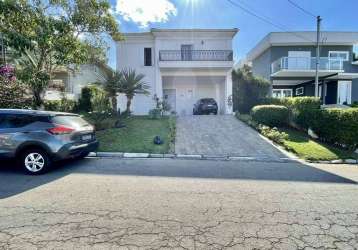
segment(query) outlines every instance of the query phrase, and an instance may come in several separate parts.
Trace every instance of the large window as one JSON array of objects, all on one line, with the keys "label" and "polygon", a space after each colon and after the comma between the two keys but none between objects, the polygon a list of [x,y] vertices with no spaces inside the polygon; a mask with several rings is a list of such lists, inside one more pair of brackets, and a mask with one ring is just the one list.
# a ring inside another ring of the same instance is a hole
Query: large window
[{"label": "large window", "polygon": [[152,48],[144,48],[144,66],[152,66]]},{"label": "large window", "polygon": [[329,51],[329,55],[328,55],[330,59],[342,59],[344,61],[348,61],[349,59],[349,52],[347,51]]},{"label": "large window", "polygon": [[272,97],[277,98],[292,97],[292,89],[273,89],[272,92]]}]

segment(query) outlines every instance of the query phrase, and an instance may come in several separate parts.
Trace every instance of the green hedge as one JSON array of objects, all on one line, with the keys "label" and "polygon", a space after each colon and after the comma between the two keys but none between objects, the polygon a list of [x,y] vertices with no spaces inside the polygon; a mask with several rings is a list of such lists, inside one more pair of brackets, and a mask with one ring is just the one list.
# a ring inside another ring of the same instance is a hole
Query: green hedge
[{"label": "green hedge", "polygon": [[251,113],[253,120],[254,120],[259,123],[269,126],[282,126],[286,125],[288,121],[289,111],[287,107],[280,105],[259,105],[252,108]]},{"label": "green hedge", "polygon": [[315,113],[320,109],[320,99],[315,97],[290,97],[281,99],[275,98],[265,98],[262,102],[263,104],[282,105],[289,109],[289,122],[294,125],[304,129],[308,129],[313,121],[312,119],[315,117]]},{"label": "green hedge", "polygon": [[234,111],[238,111],[241,113],[248,114],[253,107],[260,104],[262,99],[266,97],[269,92],[270,82],[262,78],[256,77],[252,74],[251,70],[247,65],[243,68],[232,72],[233,86],[233,107]]},{"label": "green hedge", "polygon": [[62,99],[60,100],[49,100],[44,102],[44,106],[45,110],[51,111],[66,112],[75,112],[77,108],[77,102],[74,100]]},{"label": "green hedge", "polygon": [[358,108],[352,108],[350,109],[326,109],[320,110],[315,113],[314,120],[311,124],[311,127],[321,140],[334,144],[343,145],[351,149],[353,149],[357,146],[358,142]]}]

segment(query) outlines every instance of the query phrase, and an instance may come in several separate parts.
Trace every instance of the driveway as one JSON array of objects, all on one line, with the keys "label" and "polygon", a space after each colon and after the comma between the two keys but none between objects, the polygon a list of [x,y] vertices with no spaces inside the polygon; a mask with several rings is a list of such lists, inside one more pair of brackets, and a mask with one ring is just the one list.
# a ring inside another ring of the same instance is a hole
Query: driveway
[{"label": "driveway", "polygon": [[39,176],[25,176],[0,164],[0,249],[196,249],[210,250],[219,249],[355,249],[358,245],[358,190],[355,182],[341,176],[358,177],[358,167],[335,166],[330,169],[312,167],[298,163],[275,163],[251,161],[228,161],[153,159],[84,159],[61,167],[45,175]]},{"label": "driveway", "polygon": [[243,156],[274,159],[285,157],[282,153],[265,140],[254,130],[231,115],[213,116],[180,116],[177,120],[177,131],[175,147],[175,152],[178,154],[194,154],[211,155],[224,156],[228,155],[233,156]]}]

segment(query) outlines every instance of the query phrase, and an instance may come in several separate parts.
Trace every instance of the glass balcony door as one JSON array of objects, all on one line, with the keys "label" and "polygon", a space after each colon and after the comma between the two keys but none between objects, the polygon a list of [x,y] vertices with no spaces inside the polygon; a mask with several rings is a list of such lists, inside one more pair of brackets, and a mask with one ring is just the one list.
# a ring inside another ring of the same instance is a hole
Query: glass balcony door
[{"label": "glass balcony door", "polygon": [[287,69],[290,70],[309,70],[311,67],[311,52],[309,51],[289,51],[288,54]]},{"label": "glass balcony door", "polygon": [[192,59],[193,56],[192,53],[193,55],[193,45],[181,45],[181,57],[182,61],[192,61],[193,57]]}]

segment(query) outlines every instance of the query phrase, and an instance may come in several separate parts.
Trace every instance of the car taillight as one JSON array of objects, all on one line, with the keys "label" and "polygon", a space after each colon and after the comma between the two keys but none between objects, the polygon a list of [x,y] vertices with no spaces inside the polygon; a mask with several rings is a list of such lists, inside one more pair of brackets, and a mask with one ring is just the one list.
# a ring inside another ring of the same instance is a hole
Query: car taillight
[{"label": "car taillight", "polygon": [[57,135],[69,134],[73,132],[74,130],[74,129],[60,125],[58,125],[55,127],[47,130],[47,131],[52,134]]}]

